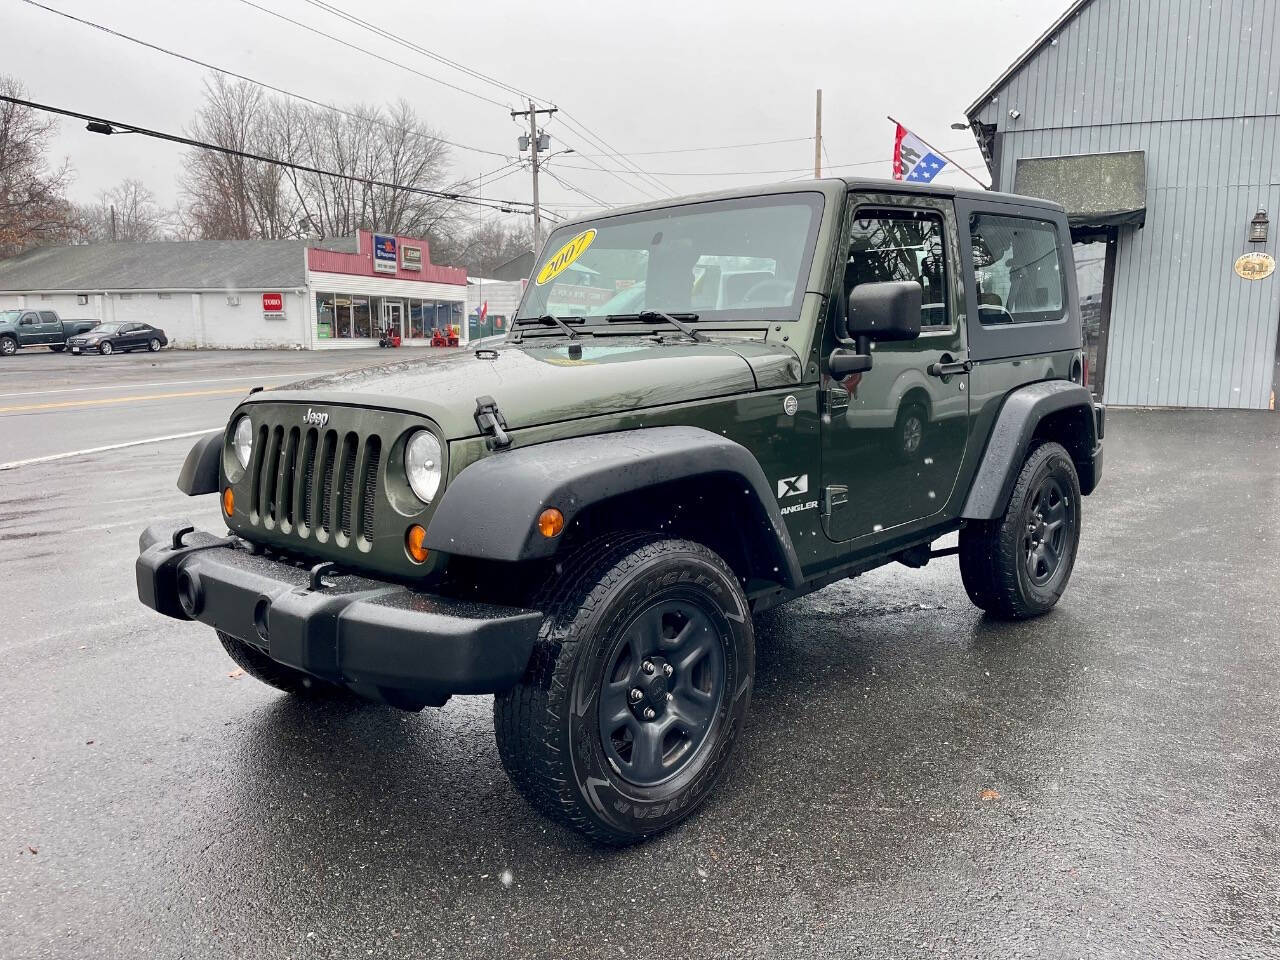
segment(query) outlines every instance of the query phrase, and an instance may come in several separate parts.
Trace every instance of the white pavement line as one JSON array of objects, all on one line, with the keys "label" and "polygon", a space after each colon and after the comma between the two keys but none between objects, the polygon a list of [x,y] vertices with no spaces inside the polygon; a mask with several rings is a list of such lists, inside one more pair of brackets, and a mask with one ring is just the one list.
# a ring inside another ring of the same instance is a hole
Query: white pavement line
[{"label": "white pavement line", "polygon": [[56,461],[69,458],[84,456],[149,444],[204,435],[221,431],[225,427],[217,426],[206,429],[143,439],[50,455],[0,464],[0,472],[6,471],[22,467]]},{"label": "white pavement line", "polygon": [[[0,399],[18,398],[91,391],[116,391],[130,389],[140,389],[166,386],[245,381],[264,379],[274,379],[277,375],[291,372],[286,370],[275,374],[268,372],[242,376],[200,379],[177,380],[142,383],[123,382],[114,384],[77,387],[70,387],[37,391],[29,391],[9,393],[0,393]],[[321,371],[318,375],[323,375],[331,371]]]}]

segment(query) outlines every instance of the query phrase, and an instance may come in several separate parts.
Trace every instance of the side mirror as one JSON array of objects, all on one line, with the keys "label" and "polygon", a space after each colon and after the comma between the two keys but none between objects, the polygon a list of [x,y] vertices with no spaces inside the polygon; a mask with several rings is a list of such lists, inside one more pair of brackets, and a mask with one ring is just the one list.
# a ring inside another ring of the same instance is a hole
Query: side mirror
[{"label": "side mirror", "polygon": [[866,372],[872,368],[870,341],[903,341],[916,339],[920,335],[922,311],[922,287],[914,281],[886,281],[860,284],[849,293],[847,318],[843,335],[837,330],[837,339],[841,345],[833,350],[828,360],[829,374],[838,379],[853,373]]},{"label": "side mirror", "polygon": [[849,293],[847,330],[850,337],[884,341],[904,341],[916,339],[920,335],[922,308],[922,286],[914,281],[889,281],[859,284]]}]

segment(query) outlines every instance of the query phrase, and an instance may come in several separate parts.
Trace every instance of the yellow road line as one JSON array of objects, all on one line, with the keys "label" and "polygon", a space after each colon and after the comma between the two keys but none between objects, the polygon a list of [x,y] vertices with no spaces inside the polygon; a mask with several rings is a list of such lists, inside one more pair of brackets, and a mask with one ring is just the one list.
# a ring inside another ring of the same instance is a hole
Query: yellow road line
[{"label": "yellow road line", "polygon": [[243,388],[224,388],[218,389],[136,395],[122,397],[48,402],[0,407],[0,414],[30,412],[58,409],[94,407],[155,400],[186,398],[205,396],[223,396],[244,395],[248,392]]}]

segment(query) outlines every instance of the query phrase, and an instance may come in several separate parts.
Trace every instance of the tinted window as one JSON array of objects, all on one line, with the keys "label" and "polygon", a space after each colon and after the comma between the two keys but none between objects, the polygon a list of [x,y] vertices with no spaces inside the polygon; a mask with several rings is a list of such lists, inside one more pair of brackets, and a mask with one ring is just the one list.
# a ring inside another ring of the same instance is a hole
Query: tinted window
[{"label": "tinted window", "polygon": [[978,293],[980,319],[983,325],[991,325],[1060,320],[1066,312],[1063,273],[1056,226],[1049,222],[1016,217],[975,214],[970,219],[974,264]]},{"label": "tinted window", "polygon": [[58,321],[57,313],[50,311],[41,311],[40,316],[41,320],[46,323],[57,323]]},{"label": "tinted window", "polygon": [[39,322],[35,313],[28,313],[23,315],[21,320],[21,324],[30,325],[36,324]]},{"label": "tinted window", "polygon": [[946,290],[946,271],[943,221],[937,213],[905,210],[864,210],[859,210],[851,230],[849,254],[845,268],[845,295],[861,283],[889,281],[914,281],[922,286],[922,328],[948,328],[950,324]]}]

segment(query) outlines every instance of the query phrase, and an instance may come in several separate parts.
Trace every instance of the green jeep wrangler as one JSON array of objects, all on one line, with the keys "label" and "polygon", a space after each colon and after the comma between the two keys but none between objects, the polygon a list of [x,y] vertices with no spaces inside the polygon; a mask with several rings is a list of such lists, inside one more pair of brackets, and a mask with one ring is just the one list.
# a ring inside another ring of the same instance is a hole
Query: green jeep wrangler
[{"label": "green jeep wrangler", "polygon": [[[498,753],[514,785],[539,811],[604,843],[631,843],[687,818],[724,775],[746,717],[755,668],[752,614],[895,560],[912,567],[955,553],[971,601],[997,618],[1044,615],[1063,594],[1075,561],[1084,497],[1100,482],[1104,412],[1086,389],[1070,236],[1064,211],[1047,202],[989,193],[835,179],[719,193],[620,210],[559,227],[549,240],[503,342],[255,391],[236,408],[225,431],[195,445],[178,479],[184,493],[218,495],[230,535],[217,537],[177,522],[144,531],[136,571],[140,599],[156,612],[213,626],[229,655],[250,675],[301,697],[357,695],[413,711],[460,694],[493,694]],[[933,542],[958,530],[959,547],[933,550]]]}]

